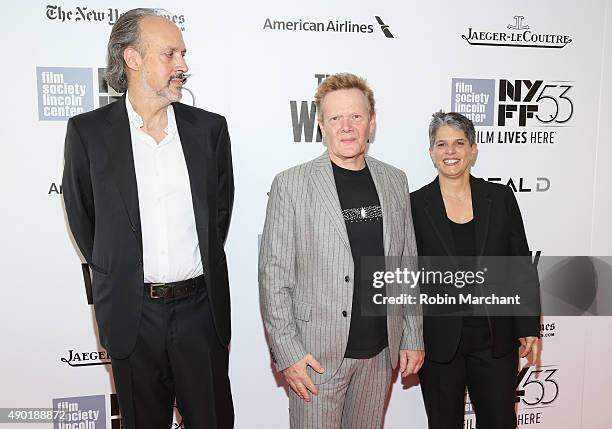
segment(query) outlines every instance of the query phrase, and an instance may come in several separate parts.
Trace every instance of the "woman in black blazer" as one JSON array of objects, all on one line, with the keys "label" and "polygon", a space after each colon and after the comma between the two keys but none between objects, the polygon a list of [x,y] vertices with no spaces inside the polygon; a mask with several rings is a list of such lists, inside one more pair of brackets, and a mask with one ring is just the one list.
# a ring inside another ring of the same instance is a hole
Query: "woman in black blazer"
[{"label": "woman in black blazer", "polygon": [[[426,309],[424,320],[425,362],[419,374],[430,429],[459,429],[463,427],[465,390],[467,386],[476,415],[477,427],[485,429],[516,428],[515,395],[519,351],[521,357],[539,354],[540,316],[521,317],[507,316],[470,316],[476,309],[464,309],[461,314],[429,317]],[[429,129],[430,155],[439,175],[432,182],[411,194],[411,204],[419,257],[442,256],[458,261],[459,269],[473,269],[477,256],[529,256],[529,249],[519,208],[511,188],[470,176],[470,170],[476,158],[475,130],[472,121],[460,114],[439,112],[434,114]]]}]

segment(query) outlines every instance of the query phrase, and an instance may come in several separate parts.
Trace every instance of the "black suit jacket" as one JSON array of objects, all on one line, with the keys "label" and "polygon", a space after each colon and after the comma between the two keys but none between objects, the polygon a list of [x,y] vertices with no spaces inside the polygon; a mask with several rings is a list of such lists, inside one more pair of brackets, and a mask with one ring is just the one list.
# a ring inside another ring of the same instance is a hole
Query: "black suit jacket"
[{"label": "black suit jacket", "polygon": [[[134,349],[141,314],[143,294],[143,254],[138,195],[130,130],[124,95],[116,102],[90,112],[73,117],[68,121],[65,145],[65,161],[62,185],[67,216],[72,233],[81,252],[92,270],[93,299],[101,342],[113,358],[126,358]],[[226,259],[223,247],[228,231],[233,202],[234,187],[229,136],[225,117],[179,103],[174,103],[174,112],[188,171],[198,238],[207,290],[217,333],[221,342],[228,346],[230,339],[230,303]]]},{"label": "black suit jacket", "polygon": [[[470,176],[470,181],[475,228],[476,256],[530,256],[522,218],[515,196],[509,187],[488,182],[482,179]],[[456,255],[452,234],[441,193],[437,176],[432,182],[418,190],[411,193],[411,205],[419,256],[452,256]],[[461,335],[462,323],[461,316],[424,316],[424,339],[427,358],[439,362],[447,362],[452,359],[457,349]],[[494,356],[502,356],[511,351],[516,349],[519,337],[540,335],[540,316],[498,316],[488,318],[491,331],[493,352]],[[539,313],[539,291],[534,291],[533,295]],[[535,288],[538,284],[536,275]]]}]

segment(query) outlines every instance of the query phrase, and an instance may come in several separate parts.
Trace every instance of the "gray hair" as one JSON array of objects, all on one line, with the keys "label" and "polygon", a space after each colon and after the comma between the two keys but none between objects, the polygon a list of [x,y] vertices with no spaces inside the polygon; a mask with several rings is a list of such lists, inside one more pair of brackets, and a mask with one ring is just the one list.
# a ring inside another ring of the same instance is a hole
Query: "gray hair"
[{"label": "gray hair", "polygon": [[430,148],[433,147],[438,129],[444,126],[449,126],[458,130],[463,131],[468,139],[470,145],[475,144],[476,134],[474,125],[472,121],[460,113],[452,112],[445,113],[441,110],[432,115],[432,119],[429,126],[429,132]]},{"label": "gray hair", "polygon": [[130,10],[121,16],[112,27],[107,49],[107,66],[105,76],[108,85],[118,92],[123,94],[127,89],[127,79],[126,66],[123,56],[124,50],[129,47],[133,47],[142,55],[144,55],[144,49],[141,45],[140,40],[140,29],[139,25],[142,18],[149,16],[158,16],[165,17],[165,11],[161,9],[145,8],[139,8]]}]

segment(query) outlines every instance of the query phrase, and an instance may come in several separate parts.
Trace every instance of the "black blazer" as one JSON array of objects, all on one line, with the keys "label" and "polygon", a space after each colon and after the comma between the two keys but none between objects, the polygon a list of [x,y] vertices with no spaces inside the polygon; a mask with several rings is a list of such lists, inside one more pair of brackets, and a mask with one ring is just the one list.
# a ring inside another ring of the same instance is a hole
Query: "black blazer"
[{"label": "black blazer", "polygon": [[[94,305],[101,343],[113,358],[126,358],[134,349],[141,314],[143,294],[143,252],[137,187],[129,124],[124,95],[116,102],[90,112],[73,117],[68,121],[65,145],[65,161],[62,185],[67,216],[71,231],[80,250],[92,270],[92,284]],[[227,345],[230,340],[230,303],[226,259],[223,247],[228,231],[233,202],[234,189],[229,136],[225,117],[179,103],[174,103],[174,112],[188,171],[197,231],[205,279],[216,330],[222,344]]]},{"label": "black blazer", "polygon": [[[521,214],[514,194],[509,187],[488,182],[482,179],[470,176],[470,181],[475,228],[476,256],[526,256],[530,255]],[[452,235],[441,193],[437,176],[432,182],[418,190],[411,193],[411,205],[419,256],[452,256],[456,254]],[[424,339],[427,358],[439,362],[447,362],[452,359],[457,349],[461,335],[462,323],[461,316],[424,316]],[[511,351],[516,349],[519,337],[540,335],[540,321],[538,316],[520,317],[506,316],[488,317],[492,340],[493,356],[502,356]],[[539,291],[534,294],[539,311]]]}]

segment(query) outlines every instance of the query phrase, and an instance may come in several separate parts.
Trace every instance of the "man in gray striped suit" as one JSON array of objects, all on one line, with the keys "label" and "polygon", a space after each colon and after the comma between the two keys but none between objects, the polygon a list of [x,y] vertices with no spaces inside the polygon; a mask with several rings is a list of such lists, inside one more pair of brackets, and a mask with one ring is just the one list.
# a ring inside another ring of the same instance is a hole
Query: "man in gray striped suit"
[{"label": "man in gray striped suit", "polygon": [[391,372],[398,362],[403,376],[416,373],[424,360],[421,313],[414,307],[396,305],[374,306],[371,279],[377,264],[365,262],[374,260],[382,270],[390,268],[382,258],[391,256],[415,259],[416,247],[411,215],[407,176],[400,170],[365,155],[367,144],[375,126],[374,96],[366,81],[352,74],[344,73],[331,76],[321,83],[315,96],[319,124],[329,151],[318,158],[280,173],[275,177],[270,190],[259,262],[260,301],[273,361],[290,386],[290,428],[376,428],[382,426],[385,400],[391,382]]}]

